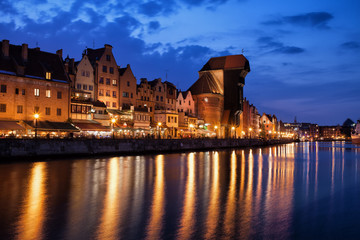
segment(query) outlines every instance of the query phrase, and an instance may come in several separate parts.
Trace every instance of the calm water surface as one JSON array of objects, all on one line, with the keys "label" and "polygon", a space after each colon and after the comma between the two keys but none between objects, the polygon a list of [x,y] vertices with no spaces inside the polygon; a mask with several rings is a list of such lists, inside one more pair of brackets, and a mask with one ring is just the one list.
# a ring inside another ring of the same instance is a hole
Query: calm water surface
[{"label": "calm water surface", "polygon": [[339,142],[332,143],[298,143],[258,149],[215,151],[158,155],[111,157],[92,159],[59,160],[46,162],[0,164],[0,239],[181,239],[344,239],[360,239],[360,146]]}]

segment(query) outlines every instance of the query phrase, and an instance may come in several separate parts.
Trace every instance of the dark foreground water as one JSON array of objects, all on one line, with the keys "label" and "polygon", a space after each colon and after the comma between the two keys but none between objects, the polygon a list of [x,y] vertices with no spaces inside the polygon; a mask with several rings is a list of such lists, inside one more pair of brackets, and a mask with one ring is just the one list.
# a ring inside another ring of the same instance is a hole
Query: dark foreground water
[{"label": "dark foreground water", "polygon": [[360,239],[360,146],[337,142],[333,143],[307,143],[291,144],[259,149],[217,151],[156,155],[67,160],[44,162],[0,164],[0,239],[178,239],[309,239]]}]

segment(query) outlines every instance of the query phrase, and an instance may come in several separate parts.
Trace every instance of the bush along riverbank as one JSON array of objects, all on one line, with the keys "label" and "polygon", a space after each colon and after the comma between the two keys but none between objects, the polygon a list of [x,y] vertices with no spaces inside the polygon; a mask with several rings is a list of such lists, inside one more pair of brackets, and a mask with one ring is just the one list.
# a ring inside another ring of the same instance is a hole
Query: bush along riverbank
[{"label": "bush along riverbank", "polygon": [[130,154],[153,153],[165,152],[199,150],[204,150],[228,148],[235,148],[258,147],[279,144],[289,143],[293,140],[280,140],[274,139],[270,140],[250,139],[0,139],[0,159],[19,158],[23,160],[32,159],[40,157],[83,155],[120,154]]}]

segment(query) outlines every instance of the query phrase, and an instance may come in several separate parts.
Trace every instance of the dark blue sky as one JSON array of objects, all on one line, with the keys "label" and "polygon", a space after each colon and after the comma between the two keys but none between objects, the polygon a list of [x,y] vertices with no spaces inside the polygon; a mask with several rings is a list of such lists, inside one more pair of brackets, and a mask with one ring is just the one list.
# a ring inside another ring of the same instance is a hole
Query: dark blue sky
[{"label": "dark blue sky", "polygon": [[321,124],[342,124],[348,116],[355,121],[360,118],[360,2],[356,0],[233,0],[121,0],[106,1],[102,0],[83,1],[75,0],[1,0],[0,5],[0,39],[9,39],[12,44],[28,43],[31,48],[38,46],[43,50],[53,52],[60,48],[64,49],[64,54],[79,60],[82,52],[86,47],[101,48],[105,43],[112,44],[118,65],[123,67],[130,64],[137,79],[145,76],[150,80],[160,77],[174,83],[180,90],[186,90],[198,78],[198,72],[210,57],[243,53],[250,60],[251,72],[246,78],[245,95],[261,112],[274,114],[284,121],[293,121],[295,115],[300,122],[315,122]]}]

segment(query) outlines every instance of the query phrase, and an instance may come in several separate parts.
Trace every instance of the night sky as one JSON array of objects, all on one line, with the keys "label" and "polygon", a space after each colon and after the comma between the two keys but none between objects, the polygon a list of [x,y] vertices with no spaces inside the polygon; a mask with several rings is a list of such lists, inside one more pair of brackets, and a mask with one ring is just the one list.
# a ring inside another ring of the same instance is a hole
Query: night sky
[{"label": "night sky", "polygon": [[62,48],[65,54],[80,61],[82,52],[86,48],[101,48],[106,43],[112,45],[117,64],[123,67],[130,64],[137,79],[145,77],[149,80],[160,77],[174,83],[180,90],[186,90],[197,80],[198,72],[210,57],[243,53],[250,61],[251,72],[247,76],[244,91],[245,97],[258,108],[260,115],[264,112],[275,115],[283,121],[293,121],[295,116],[299,122],[311,122],[323,125],[342,124],[348,117],[355,121],[360,118],[360,1],[356,0],[182,0],[156,0],[152,1],[122,0],[113,1],[99,0],[90,1],[68,0],[0,0],[0,39],[7,39],[13,44],[28,43],[31,49],[38,45],[42,50],[52,52]]}]

